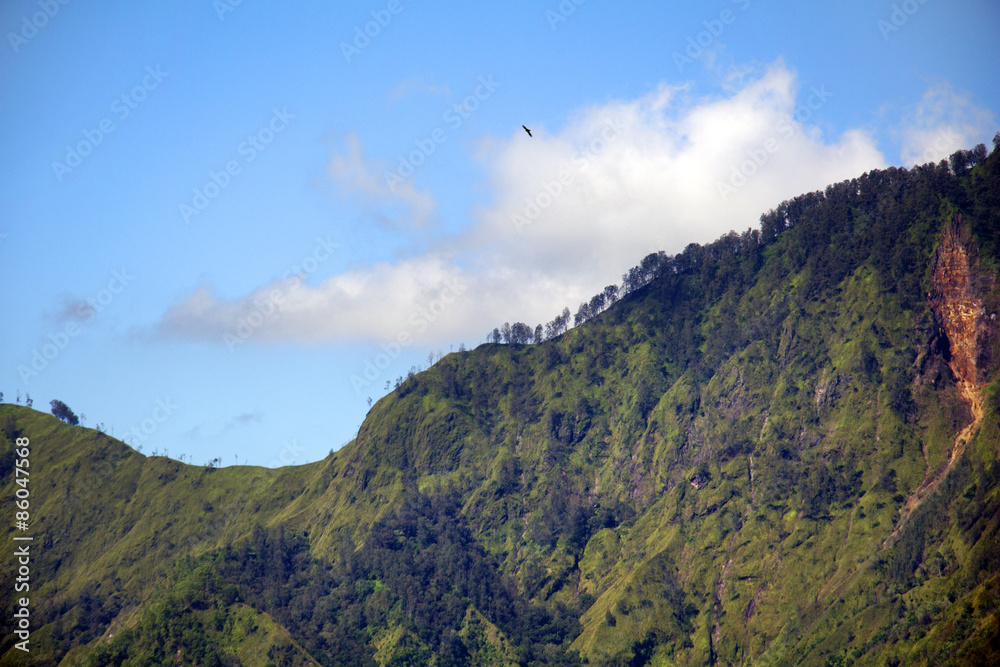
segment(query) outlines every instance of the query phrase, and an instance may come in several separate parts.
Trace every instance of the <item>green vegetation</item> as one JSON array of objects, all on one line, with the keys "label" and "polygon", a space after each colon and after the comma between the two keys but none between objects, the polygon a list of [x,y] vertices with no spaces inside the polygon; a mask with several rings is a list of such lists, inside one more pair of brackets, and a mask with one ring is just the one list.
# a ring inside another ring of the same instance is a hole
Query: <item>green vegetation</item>
[{"label": "green vegetation", "polygon": [[[993,314],[1000,312],[1000,154],[973,153],[949,164],[877,171],[783,203],[761,217],[761,227],[671,256],[652,255],[628,274],[622,291],[581,308],[578,327],[518,328],[497,342],[449,355],[374,404],[355,441],[323,461],[294,468],[202,468],[138,454],[110,437],[19,406],[0,405],[0,483],[13,495],[13,437],[30,437],[33,533],[32,664],[489,665],[575,664],[932,665],[1000,663],[1000,337]],[[949,365],[949,349],[927,297],[943,228],[959,215],[979,265],[972,268],[984,309],[976,341],[984,415],[970,445],[950,464],[953,442],[973,416]],[[0,648],[4,664],[27,664],[6,635]],[[913,493],[940,472],[940,482],[915,503]],[[4,568],[1,584],[10,591],[13,568]]]},{"label": "green vegetation", "polygon": [[50,402],[52,414],[61,420],[72,425],[78,425],[80,420],[72,410],[63,402],[57,399],[55,399]]}]

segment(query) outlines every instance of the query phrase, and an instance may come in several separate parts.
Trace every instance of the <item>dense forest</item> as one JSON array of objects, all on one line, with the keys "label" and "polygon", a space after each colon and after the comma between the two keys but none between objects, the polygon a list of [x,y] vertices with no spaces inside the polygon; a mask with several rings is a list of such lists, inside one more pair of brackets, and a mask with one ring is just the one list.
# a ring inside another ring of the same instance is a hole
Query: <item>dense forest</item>
[{"label": "dense forest", "polygon": [[[156,664],[168,660],[179,651],[201,665],[233,663],[211,647],[211,633],[225,631],[228,607],[238,600],[266,612],[287,628],[293,628],[296,640],[324,665],[376,665],[368,639],[378,629],[401,628],[414,639],[398,644],[393,659],[399,664],[423,664],[464,665],[481,652],[492,650],[483,639],[487,627],[500,629],[508,640],[508,655],[518,663],[579,664],[578,658],[565,649],[578,632],[580,609],[558,606],[551,611],[525,600],[462,523],[457,496],[446,495],[429,498],[413,492],[392,516],[376,524],[364,545],[358,548],[346,541],[337,552],[344,556],[332,563],[315,559],[309,552],[307,535],[256,528],[248,540],[194,560],[189,558],[178,564],[175,576],[180,585],[140,624],[97,650],[92,659],[93,665]],[[281,651],[275,651],[275,664],[282,664]]]}]

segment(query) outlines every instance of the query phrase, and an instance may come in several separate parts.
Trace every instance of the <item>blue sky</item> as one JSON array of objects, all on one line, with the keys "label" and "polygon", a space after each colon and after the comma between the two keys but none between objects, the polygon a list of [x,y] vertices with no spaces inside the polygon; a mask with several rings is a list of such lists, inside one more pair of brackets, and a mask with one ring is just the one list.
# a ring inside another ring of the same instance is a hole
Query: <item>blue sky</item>
[{"label": "blue sky", "polygon": [[284,465],[317,460],[352,439],[369,407],[396,378],[464,344],[472,348],[504,320],[543,323],[613,282],[651,250],[672,252],[756,225],[760,214],[789,197],[877,168],[933,161],[992,138],[997,126],[1000,5],[984,0],[809,3],[739,1],[610,3],[602,0],[498,3],[185,1],[166,3],[11,1],[0,4],[0,174],[0,279],[0,388],[7,403],[30,393],[37,410],[57,398],[136,447],[197,463]]}]

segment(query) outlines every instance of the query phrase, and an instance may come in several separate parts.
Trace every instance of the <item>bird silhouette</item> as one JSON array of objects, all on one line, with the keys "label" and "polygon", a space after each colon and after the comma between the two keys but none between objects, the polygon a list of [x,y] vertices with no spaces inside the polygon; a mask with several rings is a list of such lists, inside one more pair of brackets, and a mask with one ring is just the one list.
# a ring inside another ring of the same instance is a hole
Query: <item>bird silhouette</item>
[{"label": "bird silhouette", "polygon": [[532,135],[531,130],[525,126],[523,125],[522,124],[522,128],[526,131],[530,138]]}]

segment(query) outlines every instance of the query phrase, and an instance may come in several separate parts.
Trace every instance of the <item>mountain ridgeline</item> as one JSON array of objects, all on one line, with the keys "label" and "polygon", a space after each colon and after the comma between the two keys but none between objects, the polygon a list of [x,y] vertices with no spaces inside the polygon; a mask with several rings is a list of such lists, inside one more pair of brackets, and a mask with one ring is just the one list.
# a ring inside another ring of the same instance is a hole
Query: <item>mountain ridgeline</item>
[{"label": "mountain ridgeline", "polygon": [[[1000,663],[1000,346],[996,314],[1000,311],[1000,152],[976,148],[941,164],[875,171],[783,203],[762,216],[760,228],[645,260],[624,290],[583,313],[576,327],[532,336],[455,353],[406,380],[372,407],[355,440],[322,461],[292,468],[200,467],[140,454],[106,435],[20,406],[1,405],[3,494],[14,497],[14,437],[31,441],[31,655],[18,651],[9,632],[0,645],[3,665],[984,665]],[[9,555],[2,588],[13,591],[14,561]],[[3,596],[5,618],[13,618],[14,594]]]}]

